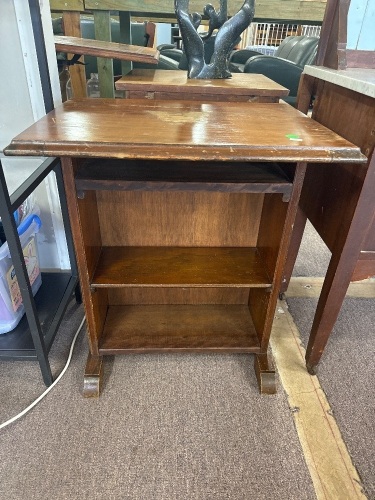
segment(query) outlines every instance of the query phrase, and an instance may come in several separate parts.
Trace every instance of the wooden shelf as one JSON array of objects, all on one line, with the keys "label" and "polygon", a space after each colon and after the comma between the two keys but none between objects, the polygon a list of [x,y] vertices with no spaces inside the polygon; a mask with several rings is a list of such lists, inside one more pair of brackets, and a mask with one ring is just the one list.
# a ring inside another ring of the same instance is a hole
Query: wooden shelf
[{"label": "wooden shelf", "polygon": [[125,353],[168,352],[197,352],[201,351],[210,352],[232,352],[255,353],[260,351],[259,343],[248,307],[244,305],[148,305],[144,306],[109,306],[106,321],[99,345],[99,353],[108,355]]},{"label": "wooden shelf", "polygon": [[151,48],[105,41],[87,39],[69,36],[55,36],[54,38],[56,51],[79,54],[82,55],[89,55],[98,57],[113,58],[123,60],[141,62],[157,65],[159,58],[159,51],[155,49]]},{"label": "wooden shelf", "polygon": [[264,193],[277,192],[289,195],[292,188],[292,183],[277,163],[244,163],[196,162],[192,166],[191,162],[161,161],[103,160],[97,159],[84,163],[77,173],[76,178],[76,187],[80,190],[121,190],[196,191],[247,192],[260,192]]},{"label": "wooden shelf", "polygon": [[93,288],[106,287],[183,287],[256,287],[263,288],[271,286],[272,282],[265,271],[265,267],[256,248],[223,247],[103,247],[102,252],[92,282]]}]

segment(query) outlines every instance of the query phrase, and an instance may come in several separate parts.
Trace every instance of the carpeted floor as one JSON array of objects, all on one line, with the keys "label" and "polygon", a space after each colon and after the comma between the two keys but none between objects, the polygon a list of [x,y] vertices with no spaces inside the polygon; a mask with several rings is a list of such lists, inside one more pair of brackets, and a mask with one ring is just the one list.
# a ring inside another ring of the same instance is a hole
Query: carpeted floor
[{"label": "carpeted floor", "polygon": [[[99,400],[84,400],[80,393],[87,347],[83,331],[77,343],[71,366],[59,384],[25,417],[0,432],[0,497],[7,500],[34,499],[118,499],[141,500],[202,499],[313,500],[315,494],[299,443],[291,412],[280,384],[278,394],[274,396],[259,396],[251,356],[241,355],[139,355],[118,357],[106,365],[105,387]],[[44,388],[35,362],[1,362],[0,367],[1,423],[22,409]],[[51,360],[56,373],[61,369],[61,360],[66,357],[68,345],[82,317],[82,310],[72,305],[51,353]]]},{"label": "carpeted floor", "polygon": [[[354,464],[357,469],[367,495],[370,500],[375,500],[375,408],[374,391],[375,369],[375,338],[374,334],[375,316],[374,299],[346,298],[335,326],[321,360],[318,370],[318,376],[322,387],[327,396],[343,437]],[[304,345],[306,346],[314,315],[317,300],[302,298],[287,298],[288,308],[300,332]]]},{"label": "carpeted floor", "polygon": [[[358,471],[369,499],[375,500],[375,404],[374,391],[375,369],[375,314],[374,299],[346,298],[318,368],[318,377],[331,405],[337,422],[354,464]],[[294,276],[324,276],[331,254],[308,222],[294,270]],[[297,298],[288,298],[287,301],[290,311],[301,334],[303,343],[306,347],[318,299]]]}]

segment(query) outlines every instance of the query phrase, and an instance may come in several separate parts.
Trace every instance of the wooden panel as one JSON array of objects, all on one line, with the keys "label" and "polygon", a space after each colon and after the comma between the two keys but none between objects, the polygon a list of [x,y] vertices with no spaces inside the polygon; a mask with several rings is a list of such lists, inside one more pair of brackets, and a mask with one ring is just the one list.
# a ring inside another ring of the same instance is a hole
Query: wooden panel
[{"label": "wooden panel", "polygon": [[51,11],[59,11],[57,12],[66,11],[84,11],[84,0],[50,0],[50,5]]},{"label": "wooden panel", "polygon": [[[69,67],[69,71],[71,79],[73,95],[75,98],[86,97],[87,93],[86,88],[86,82],[85,67],[80,64],[76,64]],[[80,16],[79,12],[63,12],[63,22],[65,35],[75,37],[81,37]],[[74,54],[67,54],[68,59],[72,58]],[[78,61],[84,63],[83,55]]]},{"label": "wooden panel", "polygon": [[283,233],[286,215],[288,208],[288,204],[282,201],[282,196],[273,194],[265,197],[261,221],[260,224],[257,246],[266,266],[266,268],[272,277],[274,274]]},{"label": "wooden panel", "polygon": [[84,253],[86,258],[86,266],[89,278],[92,279],[96,267],[99,259],[102,245],[101,240],[98,212],[95,192],[86,192],[83,199],[77,200],[79,212],[79,216],[83,242],[85,251]]},{"label": "wooden panel", "polygon": [[264,103],[274,103],[279,102],[279,97],[272,97],[253,95],[250,90],[248,95],[226,95],[224,98],[222,94],[205,94],[203,99],[201,95],[197,93],[167,92],[139,91],[126,91],[125,98],[130,99],[144,99],[167,100],[177,100],[200,101],[204,100],[206,102],[242,102],[251,103],[255,102]]},{"label": "wooden panel", "polygon": [[101,191],[97,193],[99,202],[99,213],[103,245],[108,246],[243,246],[247,247],[255,246],[258,232],[259,220],[263,202],[263,194],[255,195],[238,193],[170,192],[131,192]]},{"label": "wooden panel", "polygon": [[327,162],[342,161],[367,161],[352,144],[285,103],[275,104],[254,103],[250,108],[240,103],[206,103],[196,102],[94,99],[80,99],[65,102],[15,138],[5,151],[9,154],[28,154],[40,156],[58,156],[105,157],[155,159],[241,161],[245,160],[266,161],[306,161]]},{"label": "wooden panel", "polygon": [[241,304],[245,305],[248,304],[249,289],[245,288],[222,288],[191,288],[187,287],[181,288],[162,288],[164,287],[152,288],[145,287],[137,288],[117,288],[108,289],[108,299],[110,305],[139,305],[162,304]]},{"label": "wooden panel", "polygon": [[375,251],[372,255],[372,259],[369,258],[364,260],[358,260],[355,267],[351,280],[353,281],[362,280],[375,276]]},{"label": "wooden panel", "polygon": [[372,220],[370,224],[370,229],[363,242],[361,248],[361,250],[365,252],[367,251],[371,252],[375,252],[375,211]]},{"label": "wooden panel", "polygon": [[[92,193],[90,197],[86,199],[87,204],[81,203],[79,209],[74,181],[74,170],[76,166],[75,162],[68,158],[62,158],[62,166],[65,188],[74,244],[78,267],[80,281],[80,285],[85,306],[85,310],[88,326],[88,333],[90,348],[90,352],[94,355],[98,356],[98,348],[97,341],[102,332],[107,310],[107,290],[100,290],[92,295],[90,288],[90,272],[92,273],[99,255],[101,243],[97,216],[95,217],[96,210],[95,193]],[[89,211],[92,215],[91,219],[87,217]]]},{"label": "wooden panel", "polygon": [[[104,58],[98,57],[97,61],[100,93],[101,97],[107,97],[114,98],[114,81],[113,60]],[[94,11],[94,17],[95,39],[111,42],[111,27],[110,12],[100,11]]]},{"label": "wooden panel", "polygon": [[[255,17],[258,19],[281,20],[287,20],[322,21],[324,14],[325,4],[325,0],[282,0],[256,0],[256,6]],[[172,0],[144,0],[142,3],[137,0],[85,0],[85,5],[86,9],[101,9],[130,11],[134,14],[141,13],[151,13],[168,14],[174,17],[174,6]],[[231,0],[228,4],[228,15],[234,15],[241,7],[244,0]],[[198,0],[191,0],[189,8],[191,13],[196,12],[202,13],[204,3]]]},{"label": "wooden panel", "polygon": [[149,48],[98,40],[92,40],[83,38],[79,38],[71,36],[54,36],[55,46],[56,50],[62,52],[69,52],[77,54],[90,55],[105,58],[112,58],[129,61],[137,61],[152,64],[157,64],[159,52],[155,49]]},{"label": "wooden panel", "polygon": [[151,286],[191,287],[220,286],[247,287],[251,286],[262,287],[270,286],[271,281],[265,270],[256,248],[246,248],[156,247],[104,247],[92,281],[92,286],[96,287]]},{"label": "wooden panel", "polygon": [[116,89],[121,90],[141,90],[145,91],[178,93],[185,92],[202,96],[211,95],[213,94],[227,97],[236,95],[269,96],[279,97],[288,95],[289,90],[273,81],[263,75],[244,73],[233,73],[232,78],[226,79],[207,80],[193,79],[188,79],[186,71],[176,70],[169,70],[135,69],[128,75],[124,76],[115,83]]},{"label": "wooden panel", "polygon": [[247,306],[198,305],[192,306],[174,305],[176,306],[110,306],[104,332],[99,349],[100,354],[116,354],[138,352],[176,351],[181,352],[259,352],[259,345]]},{"label": "wooden panel", "polygon": [[346,63],[347,61],[346,68],[375,68],[375,50],[364,51],[366,50],[346,50]]},{"label": "wooden panel", "polygon": [[[343,165],[339,163],[331,167],[328,172],[318,166],[309,164],[306,175],[305,184],[301,195],[300,206],[330,249],[340,251],[345,242],[348,230],[363,184],[367,170],[367,166],[353,165]],[[374,99],[333,84],[321,82],[318,89],[319,94],[313,114],[318,121],[359,146],[364,154],[369,155],[375,146],[375,134],[373,133],[375,120]],[[335,190],[331,189],[334,184]]]},{"label": "wooden panel", "polygon": [[289,204],[282,207],[279,195],[269,195],[265,201],[259,230],[258,245],[258,249],[265,263],[267,271],[273,278],[273,286],[269,294],[261,292],[250,290],[249,301],[249,305],[256,330],[263,348],[267,347],[273,321],[279,291],[281,286],[286,259],[301,192],[306,170],[306,163],[296,164],[292,194]]},{"label": "wooden panel", "polygon": [[76,178],[77,189],[84,190],[91,189],[98,190],[102,189],[110,190],[177,191],[206,191],[264,193],[280,192],[289,195],[293,186],[278,164],[266,163],[225,163],[197,162],[193,164],[186,162],[159,162],[123,160],[107,160],[99,159],[85,162],[77,173]]}]

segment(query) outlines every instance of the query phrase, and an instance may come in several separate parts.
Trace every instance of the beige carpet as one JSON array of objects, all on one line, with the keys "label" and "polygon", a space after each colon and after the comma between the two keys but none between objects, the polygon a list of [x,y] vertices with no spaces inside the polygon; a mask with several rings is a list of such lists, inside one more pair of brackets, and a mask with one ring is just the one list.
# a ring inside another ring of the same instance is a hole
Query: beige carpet
[{"label": "beige carpet", "polygon": [[[214,499],[299,500],[316,498],[302,453],[286,397],[281,387],[275,396],[259,396],[253,368],[253,357],[245,355],[140,355],[118,357],[106,366],[105,387],[99,400],[84,400],[80,394],[87,347],[83,331],[77,343],[71,366],[61,381],[38,406],[20,420],[0,432],[0,498],[8,500],[33,499],[127,499],[131,500]],[[2,422],[22,409],[44,389],[36,362],[7,362],[0,362],[0,418]],[[59,371],[66,356],[70,340],[82,317],[82,310],[72,305],[51,353],[54,370]]]}]

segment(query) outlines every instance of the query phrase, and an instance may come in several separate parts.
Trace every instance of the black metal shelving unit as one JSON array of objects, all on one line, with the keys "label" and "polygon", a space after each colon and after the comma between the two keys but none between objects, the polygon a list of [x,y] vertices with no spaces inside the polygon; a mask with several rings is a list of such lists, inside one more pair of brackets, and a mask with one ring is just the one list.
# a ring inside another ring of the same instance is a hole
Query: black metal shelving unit
[{"label": "black metal shelving unit", "polygon": [[[75,294],[77,300],[80,301],[77,266],[74,251],[63,182],[60,159],[48,158],[36,168],[10,192],[0,158],[0,215],[17,277],[25,310],[25,314],[21,321],[15,329],[6,334],[0,335],[0,359],[33,359],[38,360],[44,381],[47,386],[52,384],[53,378],[48,358],[48,354],[67,306]],[[54,272],[42,273],[42,286],[34,298],[24,260],[21,246],[13,213],[44,179],[51,171],[55,171],[71,266],[70,272]],[[43,34],[40,9],[38,0],[29,0],[30,10],[43,93],[45,109],[48,113],[54,107]]]}]

